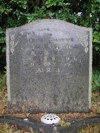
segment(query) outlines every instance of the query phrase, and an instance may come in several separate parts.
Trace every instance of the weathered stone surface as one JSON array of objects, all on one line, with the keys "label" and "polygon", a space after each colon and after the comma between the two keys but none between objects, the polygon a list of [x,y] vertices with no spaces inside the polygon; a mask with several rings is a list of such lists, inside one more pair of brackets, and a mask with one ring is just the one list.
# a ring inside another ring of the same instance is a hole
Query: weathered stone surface
[{"label": "weathered stone surface", "polygon": [[63,21],[57,20],[38,20],[38,21],[31,23],[25,25],[17,28],[13,28],[7,29],[6,35],[7,49],[7,83],[8,93],[9,111],[16,112],[70,112],[88,112],[91,105],[91,83],[92,49],[91,29],[80,27]]}]

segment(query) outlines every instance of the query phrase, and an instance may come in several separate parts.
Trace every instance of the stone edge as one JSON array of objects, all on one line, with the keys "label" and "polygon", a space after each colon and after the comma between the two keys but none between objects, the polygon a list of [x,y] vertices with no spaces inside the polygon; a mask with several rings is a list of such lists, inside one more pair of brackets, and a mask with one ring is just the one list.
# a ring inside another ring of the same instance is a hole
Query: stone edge
[{"label": "stone edge", "polygon": [[10,29],[7,29],[6,32],[6,57],[7,71],[7,87],[8,97],[8,101],[11,101],[11,97],[10,94],[11,96],[10,89],[10,60],[9,55],[10,57],[9,53],[10,55],[9,46],[9,35]]},{"label": "stone edge", "polygon": [[90,50],[89,55],[89,92],[88,95],[89,93],[88,99],[89,97],[89,109],[91,109],[91,104],[92,90],[92,28],[89,28],[89,42],[90,40],[89,47]]},{"label": "stone edge", "polygon": [[58,19],[37,19],[37,20],[27,23],[21,26],[10,28],[6,29],[8,30],[12,30],[13,29],[14,30],[22,28],[23,29],[27,27],[25,26],[29,26],[34,25],[35,27],[35,23],[36,24],[45,23],[43,22],[50,23],[52,22],[57,23],[55,22],[61,23],[65,25],[68,24],[66,25],[72,26],[77,28],[81,28],[83,30],[89,31],[90,28],[91,30],[91,28],[80,26],[66,21]]}]

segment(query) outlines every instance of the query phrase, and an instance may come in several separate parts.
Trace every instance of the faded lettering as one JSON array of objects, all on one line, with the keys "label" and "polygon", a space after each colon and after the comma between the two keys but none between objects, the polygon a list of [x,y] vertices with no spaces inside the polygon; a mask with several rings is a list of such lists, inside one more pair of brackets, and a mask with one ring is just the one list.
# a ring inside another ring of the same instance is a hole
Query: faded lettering
[{"label": "faded lettering", "polygon": [[43,69],[44,68],[38,68],[36,71],[36,73],[40,73],[44,72]]}]

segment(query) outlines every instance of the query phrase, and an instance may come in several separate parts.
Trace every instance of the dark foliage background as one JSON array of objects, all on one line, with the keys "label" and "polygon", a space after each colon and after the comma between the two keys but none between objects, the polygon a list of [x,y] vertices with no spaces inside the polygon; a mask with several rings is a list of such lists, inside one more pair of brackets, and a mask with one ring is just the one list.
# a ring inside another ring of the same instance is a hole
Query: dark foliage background
[{"label": "dark foliage background", "polygon": [[6,29],[9,28],[19,26],[33,21],[37,19],[45,19],[43,18],[58,19],[65,20],[65,21],[73,23],[81,26],[88,27],[92,27],[93,29],[93,67],[96,68],[96,71],[94,71],[93,78],[93,82],[97,89],[97,86],[100,91],[100,78],[99,80],[100,74],[100,29],[100,0],[0,0],[0,71],[4,71],[4,67],[6,66],[6,52],[5,33]]}]

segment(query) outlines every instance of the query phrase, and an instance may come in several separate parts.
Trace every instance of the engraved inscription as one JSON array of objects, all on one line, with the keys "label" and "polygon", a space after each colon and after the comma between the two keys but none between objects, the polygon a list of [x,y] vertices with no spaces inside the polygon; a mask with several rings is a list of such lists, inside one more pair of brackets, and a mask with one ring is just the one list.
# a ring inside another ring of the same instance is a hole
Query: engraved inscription
[{"label": "engraved inscription", "polygon": [[53,68],[48,67],[46,68],[38,68],[35,70],[35,74],[36,74],[40,73],[38,74],[46,72],[44,73],[50,73],[53,72],[51,73],[55,72],[58,73],[63,72],[59,69],[61,68],[57,68],[56,70],[51,69]]},{"label": "engraved inscription", "polygon": [[[27,51],[23,50],[24,54],[23,57],[29,56],[31,58],[24,59],[23,63],[26,65],[30,64],[32,69],[33,66],[33,72],[34,70],[35,74],[44,73],[49,73],[47,74],[54,72],[58,73],[62,73],[64,69],[71,66],[73,63],[77,62],[77,60],[75,56],[71,57],[72,52],[73,48],[73,44],[74,38],[70,37],[69,35],[65,34],[67,36],[62,37],[62,36],[58,38],[59,37],[52,38],[49,33],[48,37],[47,35],[47,40],[48,38],[49,42],[46,42],[46,37],[43,36],[38,39],[37,35],[32,31],[31,32],[27,32],[27,34],[25,34],[27,38],[26,46],[29,47],[28,45],[35,43],[34,44],[31,50],[28,50],[29,48],[28,49],[27,47]],[[48,45],[48,43],[52,43],[52,47],[51,45]],[[22,35],[25,33],[23,32],[20,34]],[[41,50],[41,45],[43,45],[43,47]],[[67,50],[69,52],[65,53],[67,52],[63,52]],[[36,36],[37,37],[32,37],[32,36]]]},{"label": "engraved inscription", "polygon": [[82,35],[77,32],[76,31],[76,35],[79,40],[81,43],[81,44],[84,48],[85,53],[87,53],[89,51],[88,46],[88,35],[87,34],[83,35]]},{"label": "engraved inscription", "polygon": [[44,72],[43,68],[38,68],[36,71],[36,73],[40,73]]},{"label": "engraved inscription", "polygon": [[49,54],[47,50],[45,50],[44,53],[44,66],[50,66],[51,64],[48,60]]},{"label": "engraved inscription", "polygon": [[51,72],[51,69],[49,68],[47,68],[47,73]]},{"label": "engraved inscription", "polygon": [[[75,56],[71,57],[72,53],[73,46],[74,40],[69,34],[65,33],[62,37],[63,34],[58,33],[62,36],[61,37],[59,36],[52,37],[50,33],[48,34],[50,38],[49,41],[49,43],[51,43],[54,45],[48,47],[48,44],[45,44],[47,45],[43,47],[45,48],[41,50],[43,51],[40,51],[41,47],[41,42],[44,46],[46,39],[47,38],[43,39],[43,36],[38,39],[35,32],[31,31],[27,31],[27,33],[23,31],[21,31],[20,34],[20,36],[16,43],[14,43],[15,35],[11,35],[10,39],[10,43],[11,47],[10,50],[12,54],[14,51],[15,46],[19,43],[21,37],[26,36],[27,40],[25,43],[26,46],[29,47],[28,45],[38,42],[38,43],[33,45],[32,47],[33,48],[28,51],[28,47],[26,52],[24,49],[23,54],[24,52],[23,57],[29,56],[30,57],[23,60],[23,64],[26,65],[30,64],[31,68],[33,67],[34,71],[36,74],[41,73],[45,73],[43,72],[49,73],[53,72],[60,73],[62,72],[62,69],[69,67],[74,63],[77,62],[77,58]],[[85,52],[88,52],[88,48],[89,47],[85,46]],[[67,50],[69,52],[62,54],[62,52]],[[61,54],[63,58],[59,58]],[[57,68],[57,66],[59,63],[59,68]],[[57,69],[52,69],[53,67]],[[36,36],[37,37],[32,37],[32,36]],[[63,67],[60,65],[63,64]],[[23,50],[22,47],[21,49]],[[62,61],[63,59],[63,63]],[[77,35],[78,37],[78,34]],[[49,48],[46,48],[47,47]],[[35,69],[36,68],[38,69]]]}]

